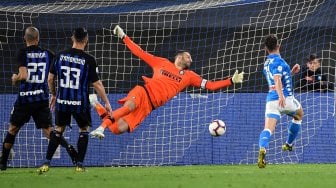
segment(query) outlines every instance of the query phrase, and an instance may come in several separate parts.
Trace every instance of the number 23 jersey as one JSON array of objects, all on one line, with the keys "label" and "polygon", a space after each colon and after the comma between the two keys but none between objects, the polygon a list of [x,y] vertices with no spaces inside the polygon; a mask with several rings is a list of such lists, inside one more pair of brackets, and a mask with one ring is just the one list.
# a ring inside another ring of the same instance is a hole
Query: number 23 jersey
[{"label": "number 23 jersey", "polygon": [[18,68],[23,67],[27,68],[27,79],[20,81],[18,97],[15,104],[18,105],[37,102],[48,102],[49,98],[49,92],[48,88],[47,79],[49,67],[52,62],[54,57],[55,57],[54,53],[48,50],[35,45],[20,49],[17,54],[17,60]]}]

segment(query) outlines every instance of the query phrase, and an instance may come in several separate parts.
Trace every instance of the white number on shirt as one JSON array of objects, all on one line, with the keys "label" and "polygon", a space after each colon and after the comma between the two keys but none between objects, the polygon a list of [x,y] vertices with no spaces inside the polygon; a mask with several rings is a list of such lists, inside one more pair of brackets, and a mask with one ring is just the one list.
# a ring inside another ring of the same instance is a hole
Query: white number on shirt
[{"label": "white number on shirt", "polygon": [[36,62],[32,62],[27,64],[27,73],[28,73],[27,77],[26,82],[31,83],[44,83],[45,79],[46,72],[45,74],[46,68],[46,63],[44,62],[34,63]]},{"label": "white number on shirt", "polygon": [[64,88],[78,89],[79,87],[80,73],[80,69],[76,68],[69,67],[65,66],[61,66],[61,69],[63,76],[60,81],[60,86]]}]

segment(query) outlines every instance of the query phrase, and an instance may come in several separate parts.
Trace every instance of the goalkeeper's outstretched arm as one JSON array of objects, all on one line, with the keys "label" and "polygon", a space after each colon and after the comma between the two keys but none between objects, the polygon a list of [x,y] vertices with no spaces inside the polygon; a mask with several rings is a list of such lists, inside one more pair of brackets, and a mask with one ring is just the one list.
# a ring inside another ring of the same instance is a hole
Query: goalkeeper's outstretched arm
[{"label": "goalkeeper's outstretched arm", "polygon": [[224,88],[229,86],[233,84],[240,83],[244,82],[243,81],[244,72],[238,73],[238,71],[237,69],[232,77],[225,80],[213,81],[207,81],[205,88],[212,91]]},{"label": "goalkeeper's outstretched arm", "polygon": [[113,33],[116,35],[121,39],[123,40],[123,41],[133,54],[143,60],[149,65],[152,67],[153,67],[156,61],[154,60],[159,57],[157,57],[145,51],[138,45],[131,40],[124,32],[122,28],[118,25],[114,27]]}]

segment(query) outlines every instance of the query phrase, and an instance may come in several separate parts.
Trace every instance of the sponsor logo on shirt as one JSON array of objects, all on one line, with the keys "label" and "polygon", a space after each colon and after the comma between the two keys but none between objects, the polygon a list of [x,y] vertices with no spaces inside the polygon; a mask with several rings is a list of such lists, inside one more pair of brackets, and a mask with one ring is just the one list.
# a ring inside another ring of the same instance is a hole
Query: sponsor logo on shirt
[{"label": "sponsor logo on shirt", "polygon": [[169,78],[174,80],[178,82],[181,82],[182,78],[181,77],[170,72],[166,70],[162,70],[161,68],[160,73],[164,76],[169,77]]},{"label": "sponsor logo on shirt", "polygon": [[68,105],[81,105],[81,101],[77,101],[67,100],[57,99],[57,103]]},{"label": "sponsor logo on shirt", "polygon": [[38,95],[44,93],[44,92],[41,88],[40,90],[28,91],[18,93],[21,95],[19,96],[27,96]]}]

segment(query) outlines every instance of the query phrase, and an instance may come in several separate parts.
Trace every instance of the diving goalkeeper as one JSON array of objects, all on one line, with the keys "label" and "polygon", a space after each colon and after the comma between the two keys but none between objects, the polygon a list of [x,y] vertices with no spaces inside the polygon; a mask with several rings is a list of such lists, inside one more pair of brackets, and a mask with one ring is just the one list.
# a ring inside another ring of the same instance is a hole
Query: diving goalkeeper
[{"label": "diving goalkeeper", "polygon": [[110,131],[117,135],[126,132],[133,132],[146,117],[155,109],[163,105],[188,86],[193,86],[211,90],[216,90],[228,87],[233,84],[238,83],[242,83],[244,72],[238,73],[237,69],[232,78],[216,81],[211,81],[204,79],[199,75],[189,69],[192,62],[192,59],[190,53],[186,51],[180,51],[176,54],[174,63],[170,62],[167,58],[158,57],[144,51],[125,34],[122,28],[117,25],[113,31],[126,45],[133,54],[147,63],[153,70],[153,78],[142,76],[145,83],[143,86],[137,85],[130,91],[126,97],[118,101],[123,106],[110,113],[99,103],[95,97],[91,97],[90,102],[96,109],[103,122],[99,127],[90,133],[91,137],[99,138],[100,139],[104,138],[104,132],[105,128],[109,128]]}]

